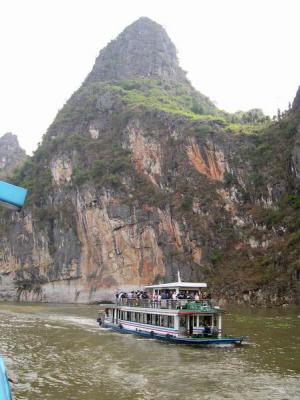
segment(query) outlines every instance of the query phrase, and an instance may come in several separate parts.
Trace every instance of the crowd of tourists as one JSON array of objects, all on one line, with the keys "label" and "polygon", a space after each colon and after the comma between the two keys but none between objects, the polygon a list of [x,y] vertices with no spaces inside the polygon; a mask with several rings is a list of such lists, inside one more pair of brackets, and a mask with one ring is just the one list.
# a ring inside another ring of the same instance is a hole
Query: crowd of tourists
[{"label": "crowd of tourists", "polygon": [[117,291],[115,296],[117,301],[121,299],[130,299],[128,300],[137,299],[150,300],[154,301],[169,300],[173,300],[175,301],[184,299],[191,301],[198,301],[206,299],[211,299],[210,294],[200,290],[195,292],[187,291],[180,291],[177,294],[176,291],[166,290],[158,293],[149,293],[145,291],[141,290],[134,290],[129,292],[121,291]]}]

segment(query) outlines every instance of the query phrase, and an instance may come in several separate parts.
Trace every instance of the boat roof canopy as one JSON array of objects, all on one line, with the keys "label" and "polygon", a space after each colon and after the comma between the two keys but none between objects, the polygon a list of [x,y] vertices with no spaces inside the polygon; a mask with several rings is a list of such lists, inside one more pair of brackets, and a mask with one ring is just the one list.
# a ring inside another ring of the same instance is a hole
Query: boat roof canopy
[{"label": "boat roof canopy", "polygon": [[178,282],[174,282],[172,283],[168,283],[160,284],[145,286],[146,289],[183,289],[185,290],[189,289],[206,288],[207,286],[207,284],[206,283]]},{"label": "boat roof canopy", "polygon": [[145,289],[178,289],[178,290],[182,289],[186,290],[190,289],[193,290],[201,288],[206,288],[208,284],[204,283],[186,282],[181,281],[180,273],[178,270],[178,281],[176,282],[170,283],[166,283],[153,285],[145,286]]}]

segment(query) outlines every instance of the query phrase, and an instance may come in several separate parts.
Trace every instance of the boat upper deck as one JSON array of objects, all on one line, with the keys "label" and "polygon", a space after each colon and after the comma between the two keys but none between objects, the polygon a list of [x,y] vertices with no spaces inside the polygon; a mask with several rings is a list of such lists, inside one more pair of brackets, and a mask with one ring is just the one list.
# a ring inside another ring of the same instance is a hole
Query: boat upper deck
[{"label": "boat upper deck", "polygon": [[223,312],[211,298],[209,294],[206,292],[207,284],[202,282],[182,282],[178,272],[178,281],[176,282],[157,284],[145,286],[145,290],[140,290],[128,292],[118,291],[116,292],[116,304],[109,304],[103,307],[112,308],[121,308],[125,310],[140,308],[134,312],[151,309],[151,313],[170,313],[175,314],[180,312],[185,313],[219,314]]},{"label": "boat upper deck", "polygon": [[214,314],[218,314],[224,311],[217,306],[216,306],[214,301],[209,299],[205,300],[193,301],[183,299],[181,300],[163,300],[159,301],[150,299],[135,299],[121,298],[116,303],[102,305],[105,307],[110,308],[120,308],[124,309],[135,308],[133,309],[139,308],[139,311],[153,309],[151,310],[155,312],[168,313],[168,312],[175,313],[193,313]]}]

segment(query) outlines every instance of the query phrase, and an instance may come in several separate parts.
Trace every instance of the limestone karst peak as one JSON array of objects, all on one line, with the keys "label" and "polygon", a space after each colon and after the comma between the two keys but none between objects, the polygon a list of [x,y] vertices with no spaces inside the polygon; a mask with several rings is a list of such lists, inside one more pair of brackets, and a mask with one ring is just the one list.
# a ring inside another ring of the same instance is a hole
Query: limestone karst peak
[{"label": "limestone karst peak", "polygon": [[109,43],[100,53],[91,72],[87,78],[87,82],[122,80],[138,78],[162,78],[179,81],[186,81],[185,73],[179,66],[176,49],[165,30],[162,26],[146,17],[141,17],[130,25],[114,40]]},{"label": "limestone karst peak", "polygon": [[15,144],[19,145],[17,136],[10,132],[5,133],[4,135],[0,136],[0,141],[2,142],[6,141],[4,142],[17,143]]}]

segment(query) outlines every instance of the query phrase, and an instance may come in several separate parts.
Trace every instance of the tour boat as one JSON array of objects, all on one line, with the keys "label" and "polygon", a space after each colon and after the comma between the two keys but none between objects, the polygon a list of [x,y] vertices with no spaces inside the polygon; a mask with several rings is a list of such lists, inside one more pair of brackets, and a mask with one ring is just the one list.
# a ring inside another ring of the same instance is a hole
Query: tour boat
[{"label": "tour boat", "polygon": [[117,298],[114,304],[103,304],[97,318],[97,322],[103,327],[122,333],[135,334],[145,338],[153,338],[170,343],[201,346],[232,345],[242,344],[243,337],[234,337],[223,335],[222,330],[222,318],[224,311],[208,298],[203,298],[202,291],[207,287],[207,283],[200,283],[182,282],[178,275],[178,282],[146,286],[144,293],[148,293],[147,298],[132,298],[123,294]]}]

